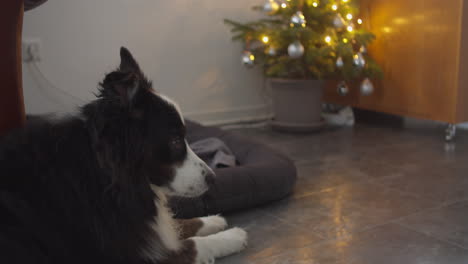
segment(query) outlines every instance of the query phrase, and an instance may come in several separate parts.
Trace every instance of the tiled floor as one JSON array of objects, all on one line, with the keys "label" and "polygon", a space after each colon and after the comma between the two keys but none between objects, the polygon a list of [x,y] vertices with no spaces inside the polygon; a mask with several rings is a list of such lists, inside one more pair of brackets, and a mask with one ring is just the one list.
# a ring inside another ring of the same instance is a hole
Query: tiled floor
[{"label": "tiled floor", "polygon": [[391,128],[368,125],[357,125],[352,128],[328,129],[319,133],[306,135],[281,134],[265,128],[236,130],[236,132],[259,140],[290,155],[298,166],[298,180],[295,192],[290,198],[259,208],[226,216],[231,225],[244,227],[249,233],[249,245],[245,252],[217,261],[222,264],[242,263],[263,264],[327,264],[332,263],[355,264],[437,264],[468,263],[468,132],[459,132],[455,143],[445,143],[443,139],[443,127],[438,125],[416,124],[403,129]]}]

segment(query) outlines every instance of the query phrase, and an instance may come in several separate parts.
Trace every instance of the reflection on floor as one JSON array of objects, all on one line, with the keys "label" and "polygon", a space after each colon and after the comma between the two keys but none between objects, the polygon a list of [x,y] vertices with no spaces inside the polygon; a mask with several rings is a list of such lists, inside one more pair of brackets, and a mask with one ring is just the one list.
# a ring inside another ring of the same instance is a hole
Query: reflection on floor
[{"label": "reflection on floor", "polygon": [[459,132],[456,142],[449,144],[443,141],[443,127],[431,125],[416,125],[401,129],[364,125],[357,125],[353,128],[328,129],[319,133],[304,135],[293,135],[274,132],[267,128],[241,129],[236,132],[259,140],[290,155],[297,164],[299,176],[295,193],[288,199],[259,208],[226,216],[231,225],[245,227],[249,233],[249,246],[243,253],[216,261],[222,264],[240,263],[271,264],[327,264],[332,263],[355,264],[437,264],[468,263],[468,132]]}]

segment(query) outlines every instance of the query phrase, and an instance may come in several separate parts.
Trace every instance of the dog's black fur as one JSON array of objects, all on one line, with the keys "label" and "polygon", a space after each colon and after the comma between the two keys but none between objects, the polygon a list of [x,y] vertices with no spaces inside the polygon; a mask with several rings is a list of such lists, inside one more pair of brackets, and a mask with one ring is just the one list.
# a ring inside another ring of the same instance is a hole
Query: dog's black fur
[{"label": "dog's black fur", "polygon": [[0,144],[0,263],[115,263],[146,263],[141,258],[141,251],[150,243],[164,253],[164,247],[157,235],[148,224],[157,213],[154,203],[156,198],[149,183],[164,187],[174,178],[173,165],[181,162],[187,153],[183,139],[185,131],[182,120],[173,106],[153,93],[150,83],[143,74],[128,50],[122,47],[120,67],[107,75],[101,84],[96,100],[84,106],[79,115],[60,120],[36,120],[23,129],[15,132],[3,139]]}]

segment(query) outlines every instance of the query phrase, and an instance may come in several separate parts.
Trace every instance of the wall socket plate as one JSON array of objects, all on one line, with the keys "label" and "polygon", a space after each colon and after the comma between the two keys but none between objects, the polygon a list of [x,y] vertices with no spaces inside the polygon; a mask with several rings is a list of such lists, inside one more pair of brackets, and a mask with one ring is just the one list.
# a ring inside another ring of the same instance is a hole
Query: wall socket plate
[{"label": "wall socket plate", "polygon": [[22,42],[22,61],[25,62],[37,62],[41,61],[41,43],[39,39],[23,39]]}]

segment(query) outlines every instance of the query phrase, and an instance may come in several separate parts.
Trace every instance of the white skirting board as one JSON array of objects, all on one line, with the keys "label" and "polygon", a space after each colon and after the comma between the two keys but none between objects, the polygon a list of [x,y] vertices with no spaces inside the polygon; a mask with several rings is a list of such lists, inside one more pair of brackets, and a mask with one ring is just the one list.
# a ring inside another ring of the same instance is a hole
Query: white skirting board
[{"label": "white skirting board", "polygon": [[273,115],[270,105],[266,104],[261,104],[263,105],[246,106],[234,108],[216,109],[208,111],[198,112],[195,111],[191,112],[189,111],[184,113],[185,117],[192,120],[197,121],[205,125],[215,125],[220,126],[244,123],[262,122],[271,119]]}]

